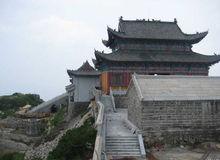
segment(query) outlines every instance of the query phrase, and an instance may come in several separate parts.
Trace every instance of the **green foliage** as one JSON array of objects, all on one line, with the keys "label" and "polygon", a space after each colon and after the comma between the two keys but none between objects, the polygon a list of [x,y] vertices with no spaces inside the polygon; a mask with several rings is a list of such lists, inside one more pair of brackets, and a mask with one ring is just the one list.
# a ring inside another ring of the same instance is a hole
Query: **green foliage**
[{"label": "green foliage", "polygon": [[62,138],[59,142],[57,147],[51,152],[50,152],[48,157],[47,160],[73,160],[71,159],[78,160],[82,160],[91,158],[94,148],[96,135],[96,131],[92,126],[94,122],[94,119],[91,118],[87,120],[84,125],[78,128],[75,128],[71,130],[67,131],[67,132]]},{"label": "green foliage", "polygon": [[58,110],[59,111],[54,114],[53,115],[48,121],[47,127],[48,126],[47,128],[46,128],[44,133],[46,134],[45,136],[47,137],[44,137],[48,140],[51,140],[52,137],[52,139],[57,135],[52,132],[56,132],[56,129],[60,127],[64,121],[64,120],[66,109],[68,107],[64,106]]},{"label": "green foliage", "polygon": [[5,117],[10,116],[14,115],[15,111],[15,109],[7,109],[9,110],[0,111],[0,118],[7,118]]},{"label": "green foliage", "polygon": [[29,94],[15,93],[11,95],[1,96],[0,97],[0,109],[1,113],[0,114],[0,118],[4,118],[8,116],[8,115],[12,115],[13,113],[19,109],[19,107],[22,107],[28,104],[32,106],[35,106],[43,102],[39,95],[35,94]]},{"label": "green foliage", "polygon": [[30,159],[33,160],[44,160],[40,158],[33,158],[35,159]]},{"label": "green foliage", "polygon": [[22,153],[7,153],[9,154],[5,154],[1,156],[0,155],[0,160],[24,160],[24,154]]},{"label": "green foliage", "polygon": [[63,108],[59,109],[57,113],[55,113],[51,120],[51,125],[53,126],[57,126],[61,123],[62,123],[64,119],[65,111],[66,108],[65,107],[61,107]]}]

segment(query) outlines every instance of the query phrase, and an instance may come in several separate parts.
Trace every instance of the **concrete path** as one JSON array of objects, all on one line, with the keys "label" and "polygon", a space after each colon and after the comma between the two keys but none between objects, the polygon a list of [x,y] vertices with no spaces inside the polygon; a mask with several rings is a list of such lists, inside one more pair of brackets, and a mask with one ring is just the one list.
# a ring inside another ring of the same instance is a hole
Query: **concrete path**
[{"label": "concrete path", "polygon": [[106,135],[109,136],[137,136],[135,135],[127,128],[125,124],[125,120],[127,119],[127,109],[117,109],[117,110],[116,114],[115,112],[108,113],[106,114],[107,124],[107,128],[106,133],[107,131]]}]

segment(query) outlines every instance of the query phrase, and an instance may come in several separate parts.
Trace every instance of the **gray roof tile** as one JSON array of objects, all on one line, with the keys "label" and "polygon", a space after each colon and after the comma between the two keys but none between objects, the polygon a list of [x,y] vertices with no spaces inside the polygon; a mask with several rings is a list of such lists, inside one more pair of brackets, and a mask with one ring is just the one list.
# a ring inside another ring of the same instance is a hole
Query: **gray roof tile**
[{"label": "gray roof tile", "polygon": [[[108,31],[109,35],[114,35],[117,37],[125,38],[144,39],[149,39],[170,40],[174,40],[187,41],[192,44],[197,43],[203,39],[208,33],[207,31],[205,32],[198,33],[194,34],[186,34],[182,32],[182,31],[176,22],[169,22],[155,21],[135,20],[120,20],[119,23],[118,31],[112,29],[108,27]],[[107,41],[103,41],[104,44],[107,45],[110,43],[112,36],[109,36],[109,40]]]},{"label": "gray roof tile", "polygon": [[108,54],[97,51],[95,51],[96,61],[97,64],[99,60],[103,59],[108,61],[134,62],[134,61],[139,62],[174,62],[193,63],[191,62],[198,63],[205,63],[212,64],[217,63],[220,59],[220,55],[214,55],[212,56],[204,55],[190,51],[191,52],[177,52],[171,51],[167,52],[163,51],[152,51],[132,50],[132,54],[130,50],[118,50]]},{"label": "gray roof tile", "polygon": [[159,76],[139,75],[135,74],[132,78],[133,82],[135,82],[134,84],[137,89],[138,95],[140,95],[140,99],[143,101],[164,101],[175,100],[179,101],[186,100],[220,100],[220,77],[186,76]]},{"label": "gray roof tile", "polygon": [[83,65],[76,70],[67,70],[67,72],[69,76],[74,75],[89,76],[93,76],[100,75],[100,72],[94,69],[88,62],[87,60],[84,64],[83,62]]}]

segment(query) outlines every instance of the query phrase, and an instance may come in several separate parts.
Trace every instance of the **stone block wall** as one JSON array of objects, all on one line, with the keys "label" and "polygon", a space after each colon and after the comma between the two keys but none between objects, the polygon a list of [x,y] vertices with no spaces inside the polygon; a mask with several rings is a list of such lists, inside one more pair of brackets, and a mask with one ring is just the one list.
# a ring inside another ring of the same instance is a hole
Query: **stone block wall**
[{"label": "stone block wall", "polygon": [[141,102],[135,95],[134,89],[130,89],[130,94],[127,101],[128,107],[128,119],[135,124],[141,129],[146,141],[158,142],[158,141],[167,143],[171,144],[194,143],[199,142],[220,140],[220,101],[157,101],[151,101]]},{"label": "stone block wall", "polygon": [[25,134],[31,136],[37,136],[41,135],[44,130],[46,126],[47,125],[45,120],[44,119],[30,118],[26,119],[14,117],[8,117],[4,122],[0,122],[3,123],[5,127],[14,129],[18,131],[20,133]]},{"label": "stone block wall", "polygon": [[69,120],[76,117],[80,114],[84,113],[88,108],[89,104],[89,102],[72,102],[74,103],[70,103],[68,107],[68,120]]},{"label": "stone block wall", "polygon": [[145,137],[152,140],[161,140],[166,142],[175,144],[178,143],[190,143],[199,142],[218,139],[218,134],[220,133],[219,129],[220,125],[220,101],[157,101],[151,102],[144,102],[141,104],[142,108],[141,110],[142,114],[141,123],[141,129]]},{"label": "stone block wall", "polygon": [[116,95],[118,96],[114,96],[115,104],[116,108],[128,108],[127,103],[126,104],[128,97],[125,95]]},{"label": "stone block wall", "polygon": [[142,110],[141,112],[142,107],[141,103],[136,92],[136,90],[134,86],[135,85],[131,85],[131,86],[127,93],[127,99],[125,103],[126,107],[127,105],[128,111],[128,119],[135,125],[140,129],[141,127],[141,122]]}]

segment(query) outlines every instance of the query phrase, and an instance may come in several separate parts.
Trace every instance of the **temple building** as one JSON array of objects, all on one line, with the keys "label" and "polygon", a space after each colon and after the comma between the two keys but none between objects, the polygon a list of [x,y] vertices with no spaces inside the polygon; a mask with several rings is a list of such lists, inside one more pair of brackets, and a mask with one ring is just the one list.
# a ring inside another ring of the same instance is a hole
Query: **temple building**
[{"label": "temple building", "polygon": [[70,96],[69,98],[69,102],[80,103],[89,103],[90,101],[93,97],[93,92],[92,94],[93,89],[100,86],[100,82],[99,78],[100,74],[99,71],[96,70],[86,61],[83,65],[76,70],[67,70],[68,76],[69,74],[71,84],[68,86],[66,86],[66,89]]},{"label": "temple building", "polygon": [[152,21],[146,20],[123,20],[122,17],[119,19],[118,30],[107,28],[108,36],[108,40],[103,40],[103,44],[111,49],[113,51],[109,54],[95,50],[95,55],[96,59],[92,59],[95,66],[101,73],[101,86],[104,93],[109,93],[110,87],[111,87],[113,91],[122,90],[126,91],[133,73],[149,75],[193,75],[208,76],[210,66],[220,61],[220,55],[206,55],[194,52],[192,49],[193,45],[200,42],[209,32],[205,32],[190,34],[183,33],[177,23],[176,19],[172,22],[165,22],[153,20]]}]

